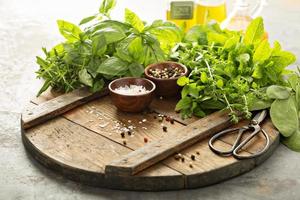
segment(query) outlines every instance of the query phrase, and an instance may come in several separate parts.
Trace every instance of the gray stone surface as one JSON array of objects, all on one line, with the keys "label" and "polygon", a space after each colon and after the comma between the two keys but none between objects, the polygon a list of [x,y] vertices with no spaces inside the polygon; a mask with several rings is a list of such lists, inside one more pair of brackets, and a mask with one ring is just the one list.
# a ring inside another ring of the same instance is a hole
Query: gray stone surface
[{"label": "gray stone surface", "polygon": [[[65,179],[40,165],[27,154],[22,144],[20,134],[20,113],[25,104],[36,92],[40,83],[35,77],[34,72],[37,67],[35,63],[35,55],[41,54],[40,46],[50,47],[61,39],[55,26],[55,20],[60,18],[76,22],[81,18],[96,11],[99,3],[95,0],[83,1],[61,0],[42,1],[34,0],[0,0],[0,104],[0,199],[115,199],[220,199],[224,200],[231,199],[273,199],[300,200],[300,154],[290,151],[281,144],[270,159],[250,172],[222,183],[200,189],[165,192],[142,192],[116,191],[85,186]],[[300,33],[300,2],[296,0],[272,0],[264,11],[265,22],[271,40],[278,39],[282,44],[283,48],[293,51],[296,55],[300,57],[300,41],[298,37]],[[162,0],[145,1],[135,0],[120,0],[119,6],[114,14],[115,18],[121,18],[121,12],[126,5],[148,20],[164,17],[163,9],[160,5]]]}]

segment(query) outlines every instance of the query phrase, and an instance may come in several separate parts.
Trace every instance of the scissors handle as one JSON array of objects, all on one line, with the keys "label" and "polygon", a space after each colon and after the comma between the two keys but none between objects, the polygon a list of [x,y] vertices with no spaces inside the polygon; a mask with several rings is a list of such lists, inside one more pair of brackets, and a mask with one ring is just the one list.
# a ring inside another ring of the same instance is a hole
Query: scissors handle
[{"label": "scissors handle", "polygon": [[[243,134],[244,130],[243,128],[237,127],[239,128],[235,128],[227,129],[216,134],[209,140],[209,146],[212,151],[217,154],[223,156],[231,156],[236,147],[238,146]],[[234,143],[231,148],[232,149],[227,150],[223,150],[217,149],[214,145],[214,143],[218,140],[223,136],[232,132],[236,132],[234,131],[238,131],[238,135]]]},{"label": "scissors handle", "polygon": [[[235,148],[232,153],[233,157],[234,157],[238,159],[243,159],[254,158],[259,156],[266,152],[268,150],[270,142],[270,139],[268,135],[263,129],[259,128],[260,129],[255,129],[255,131],[250,135]],[[240,154],[239,153],[239,152],[253,137],[257,135],[260,131],[262,132],[265,138],[265,145],[263,149],[253,154],[245,156]]]},{"label": "scissors handle", "polygon": [[[209,146],[212,151],[217,154],[223,156],[231,156],[231,155],[238,159],[244,159],[257,157],[264,153],[268,148],[270,143],[270,139],[267,133],[257,125],[255,126],[246,126],[237,128],[227,129],[216,134],[209,140]],[[255,136],[260,132],[261,130],[266,140],[264,148],[260,151],[256,153],[249,155],[246,156],[239,154],[240,150]],[[227,150],[223,150],[217,149],[213,144],[223,136],[230,133],[230,132],[238,131],[238,134],[233,145],[232,145],[231,149]],[[244,132],[252,129],[253,131],[246,139],[241,142],[240,142]]]}]

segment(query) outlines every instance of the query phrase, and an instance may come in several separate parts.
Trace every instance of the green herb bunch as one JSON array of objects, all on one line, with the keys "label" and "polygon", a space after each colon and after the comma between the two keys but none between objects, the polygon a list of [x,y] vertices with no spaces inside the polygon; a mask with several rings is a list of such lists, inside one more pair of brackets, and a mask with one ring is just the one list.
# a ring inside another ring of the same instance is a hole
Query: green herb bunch
[{"label": "green herb bunch", "polygon": [[42,78],[46,81],[38,94],[39,95],[49,87],[65,92],[84,86],[89,87],[92,92],[100,91],[104,86],[107,81],[120,77],[128,76],[139,77],[143,75],[144,67],[152,63],[165,60],[170,51],[171,47],[182,40],[183,34],[180,28],[172,23],[158,20],[149,25],[145,24],[137,15],[128,9],[125,10],[125,21],[121,22],[110,19],[110,13],[116,4],[115,0],[103,0],[98,13],[94,15],[84,18],[79,25],[85,26],[84,30],[80,27],[72,23],[62,20],[57,21],[58,27],[60,32],[65,39],[65,41],[55,46],[49,51],[43,48],[46,58],[37,57],[37,62],[41,68],[37,72],[38,78]]},{"label": "green herb bunch", "polygon": [[179,79],[178,84],[183,87],[181,95],[181,99],[176,106],[176,110],[180,110],[183,118],[189,117],[193,114],[197,116],[202,117],[216,110],[227,109],[233,122],[238,122],[240,118],[251,118],[251,111],[267,108],[273,103],[266,94],[266,87],[273,85],[285,85],[286,83],[284,76],[293,73],[285,68],[295,61],[295,57],[292,53],[282,50],[280,44],[276,41],[272,48],[265,36],[265,32],[262,18],[259,17],[253,20],[244,33],[220,29],[218,24],[200,25],[191,28],[184,37],[184,42],[178,44],[172,49],[171,58],[187,66],[190,70],[190,75]]}]

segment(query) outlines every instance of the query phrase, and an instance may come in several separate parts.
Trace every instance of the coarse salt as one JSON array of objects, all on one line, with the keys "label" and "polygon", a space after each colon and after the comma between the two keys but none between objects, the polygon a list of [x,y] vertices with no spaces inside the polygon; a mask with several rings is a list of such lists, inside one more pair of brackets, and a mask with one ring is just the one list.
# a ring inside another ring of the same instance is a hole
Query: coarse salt
[{"label": "coarse salt", "polygon": [[127,85],[125,86],[121,86],[113,90],[116,92],[116,93],[126,95],[137,95],[146,94],[150,92],[150,90],[147,90],[144,86],[136,85]]}]

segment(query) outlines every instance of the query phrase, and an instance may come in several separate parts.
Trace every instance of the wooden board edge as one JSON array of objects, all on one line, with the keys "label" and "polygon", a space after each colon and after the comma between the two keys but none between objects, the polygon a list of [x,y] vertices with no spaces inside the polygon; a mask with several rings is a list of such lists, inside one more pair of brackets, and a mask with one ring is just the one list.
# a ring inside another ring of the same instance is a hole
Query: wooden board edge
[{"label": "wooden board edge", "polygon": [[143,176],[114,176],[106,177],[104,173],[98,172],[89,171],[67,165],[49,157],[33,145],[30,140],[26,135],[26,133],[21,125],[21,136],[23,144],[28,153],[40,164],[56,173],[61,175],[70,180],[83,184],[96,187],[100,187],[110,189],[124,190],[135,191],[163,191],[184,189],[185,185],[184,179],[184,175],[178,173],[178,175],[166,176],[151,176],[147,177]]},{"label": "wooden board edge", "polygon": [[[36,107],[32,107],[32,109],[28,110],[27,109],[25,113],[22,113],[22,128],[27,129],[40,124],[46,121],[56,117],[83,104],[101,97],[107,95],[109,90],[105,89],[100,92],[94,93],[90,93],[85,89],[87,88],[80,88],[82,89],[75,90],[72,92],[61,95],[55,98],[35,106]],[[72,95],[77,97],[68,103],[64,104],[63,99]]]},{"label": "wooden board edge", "polygon": [[239,161],[225,167],[220,168],[204,173],[187,175],[186,178],[186,189],[190,189],[202,187],[211,185],[219,183],[237,176],[245,173],[253,169],[261,164],[269,158],[274,152],[279,145],[280,143],[280,135],[279,132],[277,136],[274,140],[270,145],[269,149],[263,154],[259,157],[255,158],[240,160]]}]

